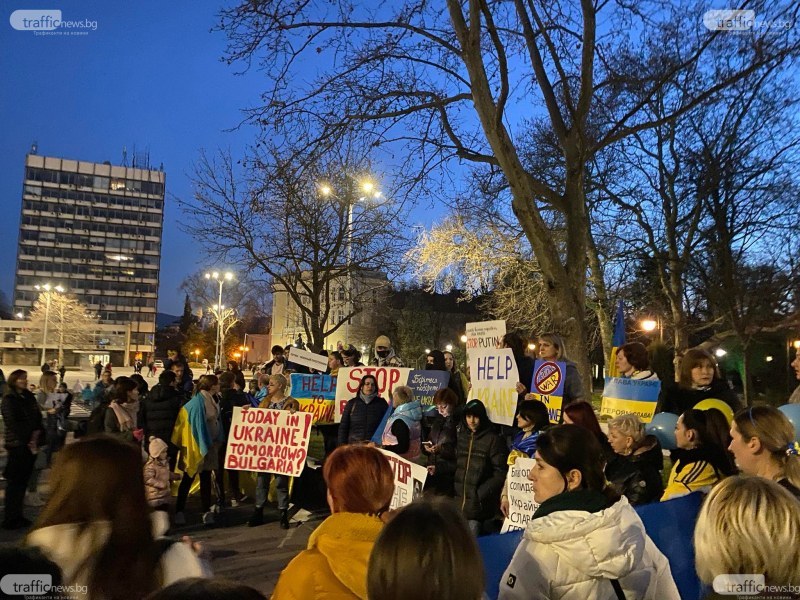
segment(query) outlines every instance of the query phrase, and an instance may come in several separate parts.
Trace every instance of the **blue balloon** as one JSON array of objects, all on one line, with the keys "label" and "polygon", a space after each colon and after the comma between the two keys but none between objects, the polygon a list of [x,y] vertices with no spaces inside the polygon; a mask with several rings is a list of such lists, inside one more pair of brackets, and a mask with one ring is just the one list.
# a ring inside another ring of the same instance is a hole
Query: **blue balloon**
[{"label": "blue balloon", "polygon": [[662,412],[655,415],[650,423],[646,424],[645,431],[648,435],[653,435],[657,438],[663,449],[671,450],[676,448],[677,446],[674,430],[678,420],[678,416],[671,413]]},{"label": "blue balloon", "polygon": [[779,409],[788,419],[794,427],[795,431],[795,441],[800,442],[800,404],[787,404],[779,407]]}]

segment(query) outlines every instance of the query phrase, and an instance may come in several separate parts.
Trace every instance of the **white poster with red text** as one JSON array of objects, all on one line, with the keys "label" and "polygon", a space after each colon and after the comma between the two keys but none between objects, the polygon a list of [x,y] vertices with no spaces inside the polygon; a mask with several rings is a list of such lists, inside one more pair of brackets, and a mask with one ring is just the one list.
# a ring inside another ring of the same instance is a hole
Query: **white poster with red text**
[{"label": "white poster with red text", "polygon": [[335,422],[340,423],[344,409],[348,401],[355,397],[362,378],[366,375],[372,375],[376,378],[378,386],[378,395],[391,404],[391,393],[395,386],[407,385],[409,374],[413,370],[409,368],[387,367],[365,366],[361,367],[348,367],[339,369],[337,379],[334,416]]}]

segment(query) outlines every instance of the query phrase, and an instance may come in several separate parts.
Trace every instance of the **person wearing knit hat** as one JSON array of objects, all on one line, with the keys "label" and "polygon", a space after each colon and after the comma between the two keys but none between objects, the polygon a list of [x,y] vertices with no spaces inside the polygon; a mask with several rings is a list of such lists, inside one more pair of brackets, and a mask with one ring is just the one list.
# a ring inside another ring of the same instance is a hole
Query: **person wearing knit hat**
[{"label": "person wearing knit hat", "polygon": [[389,338],[385,335],[381,335],[375,340],[374,356],[370,363],[372,366],[385,367],[404,367],[402,359],[396,355]]},{"label": "person wearing knit hat", "polygon": [[149,458],[144,467],[144,477],[146,498],[151,507],[155,509],[168,512],[171,501],[171,482],[181,478],[178,474],[171,472],[168,459],[168,444],[158,437],[150,436],[148,448]]}]

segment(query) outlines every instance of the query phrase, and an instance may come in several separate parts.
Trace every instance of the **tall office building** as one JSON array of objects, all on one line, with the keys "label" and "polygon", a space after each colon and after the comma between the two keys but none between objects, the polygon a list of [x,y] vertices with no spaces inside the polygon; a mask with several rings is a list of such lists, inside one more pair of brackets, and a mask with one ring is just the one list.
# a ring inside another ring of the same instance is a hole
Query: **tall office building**
[{"label": "tall office building", "polygon": [[129,362],[136,358],[147,359],[154,349],[165,188],[164,171],[40,156],[34,153],[26,156],[14,298],[14,311],[28,314],[38,296],[35,285],[44,283],[59,284],[98,314],[100,323],[130,326],[130,335],[126,355],[114,363]]}]

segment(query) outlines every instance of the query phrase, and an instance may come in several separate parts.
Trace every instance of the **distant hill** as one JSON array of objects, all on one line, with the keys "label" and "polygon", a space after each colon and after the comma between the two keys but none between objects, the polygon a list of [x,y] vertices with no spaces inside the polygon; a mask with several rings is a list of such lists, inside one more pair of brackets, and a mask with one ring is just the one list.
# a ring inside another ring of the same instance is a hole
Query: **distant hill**
[{"label": "distant hill", "polygon": [[181,316],[172,315],[164,313],[157,313],[156,320],[156,325],[158,329],[171,325],[180,320]]}]

